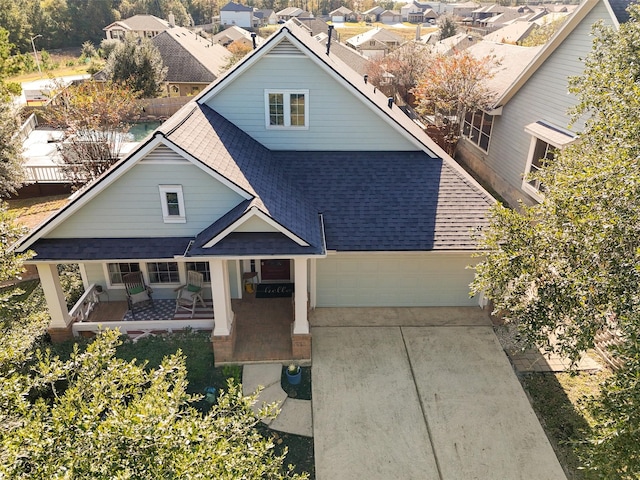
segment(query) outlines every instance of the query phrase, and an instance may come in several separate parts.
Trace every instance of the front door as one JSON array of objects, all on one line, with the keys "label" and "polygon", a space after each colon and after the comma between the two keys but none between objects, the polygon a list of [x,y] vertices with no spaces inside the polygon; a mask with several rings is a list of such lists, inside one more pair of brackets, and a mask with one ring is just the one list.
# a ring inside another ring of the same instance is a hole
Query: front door
[{"label": "front door", "polygon": [[270,260],[261,260],[261,277],[262,281],[290,281],[291,278],[290,273],[290,259],[272,259]]}]

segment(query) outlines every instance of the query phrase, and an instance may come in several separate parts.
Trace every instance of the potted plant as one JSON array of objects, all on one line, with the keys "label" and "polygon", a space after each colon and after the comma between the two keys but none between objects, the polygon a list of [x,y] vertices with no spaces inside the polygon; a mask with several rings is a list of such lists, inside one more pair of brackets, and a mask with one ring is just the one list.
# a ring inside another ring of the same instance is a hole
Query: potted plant
[{"label": "potted plant", "polygon": [[301,374],[302,372],[300,366],[295,364],[296,363],[291,363],[286,370],[287,379],[290,385],[298,385],[301,380]]}]

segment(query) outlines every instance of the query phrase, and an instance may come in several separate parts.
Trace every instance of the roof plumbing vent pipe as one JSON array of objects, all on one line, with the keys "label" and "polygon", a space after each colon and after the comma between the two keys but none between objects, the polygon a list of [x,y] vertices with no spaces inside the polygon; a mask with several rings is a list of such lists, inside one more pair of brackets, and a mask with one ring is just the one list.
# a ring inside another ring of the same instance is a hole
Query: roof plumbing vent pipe
[{"label": "roof plumbing vent pipe", "polygon": [[326,54],[329,55],[330,51],[331,42],[332,34],[334,27],[333,25],[329,25],[328,28],[328,37]]},{"label": "roof plumbing vent pipe", "polygon": [[256,38],[257,34],[254,32],[252,32],[251,35],[253,47],[254,51],[257,47],[257,45]]},{"label": "roof plumbing vent pipe", "polygon": [[367,84],[368,82],[368,74],[364,74],[364,83]]},{"label": "roof plumbing vent pipe", "polygon": [[388,100],[388,107],[391,108],[392,108],[392,106],[394,102],[394,101],[393,97],[388,97],[387,102]]}]

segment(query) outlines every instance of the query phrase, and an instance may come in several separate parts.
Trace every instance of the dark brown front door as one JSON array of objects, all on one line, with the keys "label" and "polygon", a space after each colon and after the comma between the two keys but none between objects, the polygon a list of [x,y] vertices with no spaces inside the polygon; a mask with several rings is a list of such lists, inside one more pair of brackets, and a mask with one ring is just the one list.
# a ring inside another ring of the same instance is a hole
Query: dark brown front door
[{"label": "dark brown front door", "polygon": [[286,259],[273,259],[271,260],[261,260],[261,281],[290,281],[290,260]]}]

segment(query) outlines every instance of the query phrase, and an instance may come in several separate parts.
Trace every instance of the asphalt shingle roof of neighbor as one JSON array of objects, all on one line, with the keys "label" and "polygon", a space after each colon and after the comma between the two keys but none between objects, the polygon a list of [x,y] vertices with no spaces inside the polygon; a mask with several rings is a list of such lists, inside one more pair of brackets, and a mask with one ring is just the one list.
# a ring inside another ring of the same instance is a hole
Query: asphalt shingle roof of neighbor
[{"label": "asphalt shingle roof of neighbor", "polygon": [[216,79],[224,69],[231,55],[229,51],[220,45],[216,44],[182,27],[174,27],[159,34],[152,39],[153,44],[158,48],[164,64],[167,68],[166,82],[185,82],[210,83]]},{"label": "asphalt shingle roof of neighbor", "polygon": [[159,18],[152,15],[139,14],[113,23],[105,28],[106,29],[119,24],[133,31],[162,31],[169,28],[169,23],[165,20]]},{"label": "asphalt shingle roof of neighbor", "polygon": [[221,8],[221,11],[253,11],[253,8],[248,6],[233,2],[228,2],[225,6]]}]

